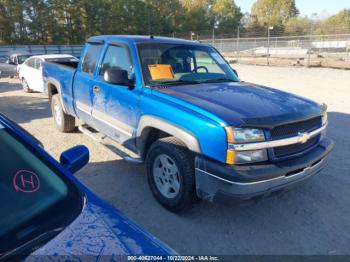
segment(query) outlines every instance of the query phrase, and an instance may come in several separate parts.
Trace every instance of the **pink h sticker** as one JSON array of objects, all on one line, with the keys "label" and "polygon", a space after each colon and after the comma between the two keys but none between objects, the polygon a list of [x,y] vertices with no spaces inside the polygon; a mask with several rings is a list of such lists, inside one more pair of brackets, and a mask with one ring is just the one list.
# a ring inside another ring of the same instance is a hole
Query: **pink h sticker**
[{"label": "pink h sticker", "polygon": [[29,193],[33,193],[39,190],[40,188],[40,182],[39,178],[34,172],[25,170],[19,170],[15,175],[13,179],[13,185],[16,191],[19,192]]}]

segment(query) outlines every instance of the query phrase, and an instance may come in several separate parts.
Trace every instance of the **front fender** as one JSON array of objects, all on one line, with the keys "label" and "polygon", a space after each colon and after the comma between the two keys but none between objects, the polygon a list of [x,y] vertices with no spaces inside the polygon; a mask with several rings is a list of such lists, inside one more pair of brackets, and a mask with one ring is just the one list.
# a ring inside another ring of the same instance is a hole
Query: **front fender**
[{"label": "front fender", "polygon": [[143,139],[142,133],[148,128],[155,128],[167,133],[179,139],[193,152],[197,153],[201,153],[200,145],[198,140],[193,134],[186,130],[163,119],[154,116],[148,115],[143,115],[140,119],[137,131],[137,136],[138,140],[137,142],[138,148],[142,149],[144,144]]}]

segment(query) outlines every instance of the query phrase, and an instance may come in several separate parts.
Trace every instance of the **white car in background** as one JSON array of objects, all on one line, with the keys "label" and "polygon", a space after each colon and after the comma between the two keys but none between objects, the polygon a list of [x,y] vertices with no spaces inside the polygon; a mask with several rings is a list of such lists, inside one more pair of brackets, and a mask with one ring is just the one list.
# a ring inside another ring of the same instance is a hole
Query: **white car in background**
[{"label": "white car in background", "polygon": [[23,64],[19,67],[19,78],[22,82],[23,90],[28,93],[33,91],[38,92],[44,92],[44,82],[42,74],[42,64],[45,62],[57,62],[62,63],[66,62],[70,63],[79,61],[79,59],[71,55],[63,54],[53,54],[51,55],[40,55],[32,56],[25,60]]}]

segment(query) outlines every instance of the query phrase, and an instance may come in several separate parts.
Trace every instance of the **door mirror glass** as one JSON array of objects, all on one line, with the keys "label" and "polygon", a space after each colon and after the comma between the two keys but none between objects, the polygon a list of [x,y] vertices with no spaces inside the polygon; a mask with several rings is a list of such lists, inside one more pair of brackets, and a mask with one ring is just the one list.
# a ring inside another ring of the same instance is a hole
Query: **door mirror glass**
[{"label": "door mirror glass", "polygon": [[105,81],[112,84],[127,86],[132,87],[134,86],[134,81],[129,79],[127,70],[117,69],[107,69],[104,73],[104,81]]},{"label": "door mirror glass", "polygon": [[75,173],[85,166],[89,161],[89,152],[88,148],[82,145],[81,145],[74,147],[62,153],[60,157],[60,163],[67,169],[72,173]]}]

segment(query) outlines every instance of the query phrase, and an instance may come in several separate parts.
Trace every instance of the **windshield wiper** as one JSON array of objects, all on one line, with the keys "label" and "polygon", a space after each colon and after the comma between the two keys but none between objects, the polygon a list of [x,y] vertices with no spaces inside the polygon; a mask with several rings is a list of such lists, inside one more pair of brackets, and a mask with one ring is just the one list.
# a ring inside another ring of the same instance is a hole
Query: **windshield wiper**
[{"label": "windshield wiper", "polygon": [[165,81],[152,84],[153,85],[157,87],[158,86],[174,85],[193,84],[198,84],[202,83],[200,81],[186,80],[179,80],[175,81]]},{"label": "windshield wiper", "polygon": [[231,79],[223,78],[219,78],[217,79],[210,79],[203,81],[199,82],[202,83],[214,83],[219,82],[217,83],[222,82],[238,82],[236,81]]},{"label": "windshield wiper", "polygon": [[63,228],[55,228],[57,229],[50,230],[46,232],[45,232],[31,240],[16,248],[12,250],[5,251],[2,253],[0,253],[0,261],[4,261],[14,256],[20,256],[26,257],[24,256],[28,256],[31,254],[26,254],[28,250],[33,250],[33,246],[40,247],[42,246],[49,241],[62,231],[65,229]]}]

